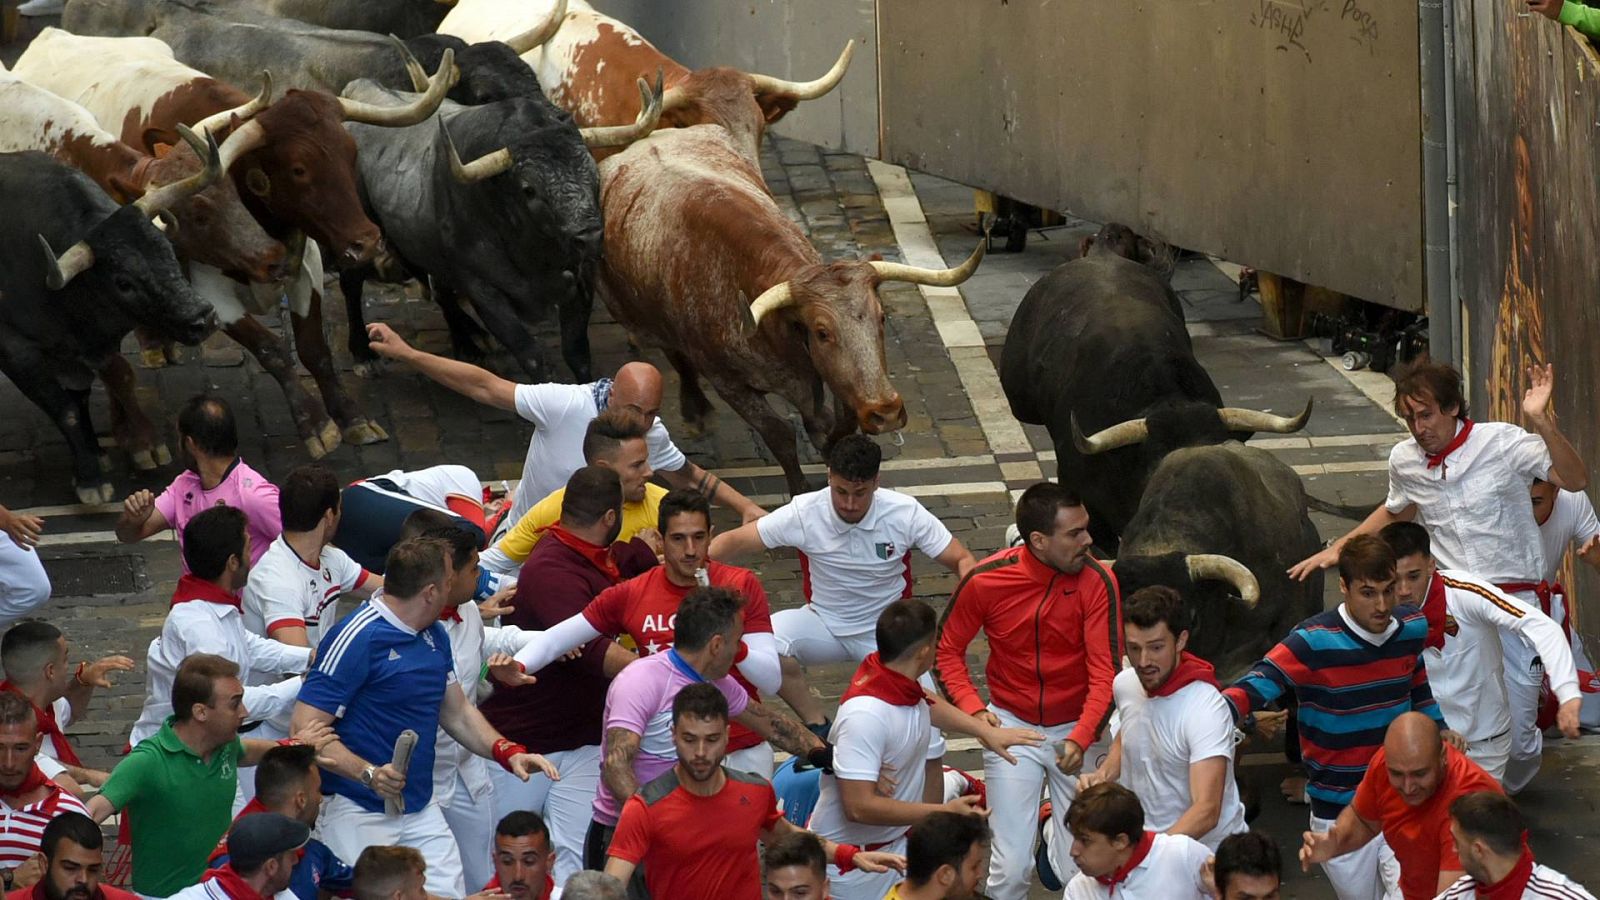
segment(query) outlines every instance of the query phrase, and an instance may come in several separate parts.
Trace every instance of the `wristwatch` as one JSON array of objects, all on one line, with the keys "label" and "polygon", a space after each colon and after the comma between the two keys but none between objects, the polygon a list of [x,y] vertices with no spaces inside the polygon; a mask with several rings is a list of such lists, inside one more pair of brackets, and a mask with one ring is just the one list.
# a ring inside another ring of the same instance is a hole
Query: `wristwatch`
[{"label": "wristwatch", "polygon": [[368,764],[361,773],[361,780],[364,785],[370,788],[372,785],[376,769],[374,765]]}]

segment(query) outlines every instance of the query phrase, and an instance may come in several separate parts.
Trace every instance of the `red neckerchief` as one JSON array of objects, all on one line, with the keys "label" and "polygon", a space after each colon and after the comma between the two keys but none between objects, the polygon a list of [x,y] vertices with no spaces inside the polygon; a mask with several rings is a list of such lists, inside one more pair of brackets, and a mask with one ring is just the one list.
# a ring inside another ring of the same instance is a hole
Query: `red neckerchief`
[{"label": "red neckerchief", "polygon": [[1445,643],[1446,631],[1447,607],[1444,581],[1436,569],[1430,581],[1422,608],[1427,624],[1427,635],[1425,641],[1425,649],[1442,649]]},{"label": "red neckerchief", "polygon": [[1525,841],[1522,852],[1516,864],[1506,877],[1495,883],[1487,886],[1475,883],[1476,887],[1475,896],[1481,900],[1519,900],[1523,897],[1527,884],[1532,877],[1535,860]]},{"label": "red neckerchief", "polygon": [[546,530],[546,535],[554,538],[579,554],[593,566],[606,575],[614,582],[621,582],[621,574],[609,547],[603,547],[589,542],[575,535],[557,523]]},{"label": "red neckerchief", "polygon": [[228,591],[213,583],[192,574],[186,574],[181,577],[173,594],[171,602],[172,607],[185,602],[200,601],[227,606],[242,612],[242,602],[239,595]]},{"label": "red neckerchief", "polygon": [[1129,858],[1124,864],[1109,875],[1095,876],[1095,880],[1105,886],[1113,888],[1124,881],[1128,876],[1148,855],[1153,846],[1155,833],[1147,830],[1143,834],[1139,842],[1135,845]]},{"label": "red neckerchief", "polygon": [[1460,429],[1452,439],[1438,454],[1425,454],[1427,459],[1426,468],[1431,470],[1443,464],[1446,457],[1462,446],[1470,434],[1474,423],[1468,418],[1462,418]]},{"label": "red neckerchief", "polygon": [[208,870],[201,878],[201,884],[215,879],[220,883],[226,894],[235,900],[265,900],[246,880],[233,869],[231,863],[222,867]]},{"label": "red neckerchief", "polygon": [[448,606],[440,612],[439,621],[443,622],[450,621],[448,622],[462,623],[462,618],[458,606]]},{"label": "red neckerchief", "polygon": [[[553,877],[547,874],[543,891],[533,900],[547,900],[552,895],[554,888],[554,884]],[[487,892],[493,890],[503,890],[497,873],[484,887],[482,891]]]},{"label": "red neckerchief", "polygon": [[1149,695],[1153,698],[1170,696],[1192,682],[1202,682],[1220,689],[1213,665],[1187,651],[1183,651],[1177,664],[1166,681]]},{"label": "red neckerchief", "polygon": [[[259,797],[253,797],[232,820],[235,825],[245,816],[257,813],[265,813],[271,811],[260,801]],[[208,858],[207,865],[212,867],[220,857],[227,855],[226,843],[228,835],[224,833],[218,840],[217,845]]]},{"label": "red neckerchief", "polygon": [[[22,782],[16,789],[6,792],[0,796],[9,797],[20,797],[46,786],[54,787],[54,783],[47,778],[37,764],[34,764]],[[14,804],[13,809],[23,804]]]},{"label": "red neckerchief", "polygon": [[841,703],[857,696],[871,696],[897,706],[914,706],[922,702],[931,703],[921,685],[916,681],[887,667],[876,651],[867,656],[857,669],[848,688],[841,697]]},{"label": "red neckerchief", "polygon": [[[38,730],[51,738],[58,761],[67,766],[82,766],[81,761],[74,749],[67,740],[59,725],[53,708],[41,708],[30,701],[35,713]],[[9,681],[0,681],[0,691],[7,691],[18,694],[26,699],[26,694]]]}]

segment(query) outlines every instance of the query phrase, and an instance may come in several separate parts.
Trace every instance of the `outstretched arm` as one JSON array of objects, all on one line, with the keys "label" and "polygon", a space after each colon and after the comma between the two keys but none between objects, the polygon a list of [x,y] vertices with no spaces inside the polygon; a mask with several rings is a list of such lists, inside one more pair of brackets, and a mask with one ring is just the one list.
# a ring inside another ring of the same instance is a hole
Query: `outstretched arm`
[{"label": "outstretched arm", "polygon": [[371,348],[380,355],[410,365],[434,382],[481,404],[508,410],[515,410],[515,384],[480,367],[417,350],[407,343],[386,324],[374,323],[368,325],[368,335]]},{"label": "outstretched arm", "polygon": [[1531,366],[1526,370],[1531,383],[1522,401],[1522,407],[1529,430],[1537,434],[1544,440],[1552,461],[1547,480],[1559,488],[1576,491],[1584,490],[1588,482],[1587,472],[1581,457],[1560,429],[1551,402],[1553,390],[1553,363],[1543,366]]},{"label": "outstretched arm", "polygon": [[711,543],[709,553],[712,558],[721,561],[725,561],[749,554],[753,554],[768,549],[762,539],[758,528],[759,522],[751,521],[734,530],[715,536]]},{"label": "outstretched arm", "polygon": [[685,465],[677,469],[658,473],[672,488],[695,490],[705,496],[715,504],[737,512],[744,523],[750,523],[766,515],[766,511],[714,474],[704,469],[692,461],[686,461]]},{"label": "outstretched arm", "polygon": [[826,747],[825,743],[797,721],[755,700],[751,700],[746,708],[734,719],[769,742],[775,747],[796,756],[805,758],[814,751]]}]

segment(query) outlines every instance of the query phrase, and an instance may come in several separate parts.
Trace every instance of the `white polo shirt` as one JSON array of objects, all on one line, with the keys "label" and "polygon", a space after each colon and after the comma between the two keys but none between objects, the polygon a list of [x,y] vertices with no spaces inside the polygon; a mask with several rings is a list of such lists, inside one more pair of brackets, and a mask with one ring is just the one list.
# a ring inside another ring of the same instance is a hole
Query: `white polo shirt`
[{"label": "white polo shirt", "polygon": [[1543,439],[1512,424],[1497,422],[1476,422],[1467,440],[1438,467],[1427,469],[1427,457],[1413,437],[1394,446],[1389,459],[1389,487],[1385,508],[1396,515],[1414,503],[1417,507],[1416,521],[1429,530],[1433,556],[1443,568],[1469,572],[1495,583],[1535,581],[1546,571],[1542,543],[1529,498],[1529,488],[1535,478],[1547,478],[1553,462]]},{"label": "white polo shirt", "polygon": [[1600,531],[1600,521],[1590,500],[1584,492],[1558,490],[1554,499],[1550,516],[1539,528],[1545,566],[1541,574],[1542,580],[1555,581],[1568,548],[1575,544],[1580,547]]},{"label": "white polo shirt", "polygon": [[854,635],[873,631],[880,612],[895,600],[910,596],[912,584],[910,553],[914,548],[933,558],[947,550],[954,538],[940,520],[909,495],[883,488],[876,489],[866,516],[856,524],[845,523],[834,511],[827,488],[802,495],[757,521],[758,534],[766,548],[792,547],[801,552],[802,588],[808,602],[836,636]]},{"label": "white polo shirt", "polygon": [[1170,829],[1192,804],[1189,777],[1190,765],[1221,756],[1229,762],[1217,825],[1201,841],[1213,852],[1224,837],[1248,830],[1233,771],[1235,729],[1230,708],[1217,688],[1204,682],[1191,682],[1169,696],[1152,698],[1146,694],[1133,668],[1123,669],[1113,681],[1115,704],[1120,715],[1122,750],[1120,782],[1138,795],[1145,812],[1146,828],[1160,832]]},{"label": "white polo shirt", "polygon": [[331,610],[336,613],[336,601],[340,595],[360,587],[371,575],[341,550],[331,545],[322,548],[318,567],[309,566],[280,534],[252,569],[242,596],[242,614],[245,627],[254,634],[269,638],[273,630],[283,627],[306,627],[311,647],[317,646],[323,637],[322,617]]},{"label": "white polo shirt", "polygon": [[855,696],[845,701],[838,709],[828,740],[834,745],[833,774],[822,774],[820,794],[809,823],[810,831],[835,842],[867,846],[891,845],[908,833],[908,825],[872,825],[855,822],[846,817],[837,780],[877,782],[884,772],[896,779],[892,797],[903,802],[922,803],[926,761],[942,757],[945,742],[932,740],[930,707],[926,702],[902,707],[871,696]]},{"label": "white polo shirt", "polygon": [[1064,900],[1188,900],[1211,900],[1205,888],[1202,870],[1212,854],[1206,846],[1188,836],[1156,834],[1150,852],[1127,876],[1125,880],[1113,887],[1103,885],[1093,877],[1080,872],[1069,882],[1063,895]]},{"label": "white polo shirt", "polygon": [[[584,385],[555,384],[517,385],[514,392],[516,414],[537,426],[530,442],[521,478],[513,499],[513,505],[506,521],[515,522],[533,505],[566,484],[571,475],[585,465],[582,444],[589,422],[599,415],[601,404],[596,400],[598,382]],[[658,417],[646,435],[651,469],[658,471],[676,471],[687,463],[686,457],[675,445]]]},{"label": "white polo shirt", "polygon": [[1437,574],[1444,589],[1446,617],[1443,649],[1429,647],[1422,652],[1429,683],[1447,725],[1471,743],[1499,736],[1512,728],[1503,667],[1503,640],[1524,641],[1543,659],[1553,691],[1561,703],[1580,696],[1572,654],[1561,627],[1538,609],[1476,577],[1459,571],[1440,569]]}]

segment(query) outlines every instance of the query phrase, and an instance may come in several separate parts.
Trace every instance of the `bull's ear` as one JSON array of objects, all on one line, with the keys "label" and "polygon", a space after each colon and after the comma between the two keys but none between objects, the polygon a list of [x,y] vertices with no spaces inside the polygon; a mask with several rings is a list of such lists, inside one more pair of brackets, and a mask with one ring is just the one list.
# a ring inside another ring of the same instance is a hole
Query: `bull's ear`
[{"label": "bull's ear", "polygon": [[1088,255],[1095,242],[1095,235],[1088,235],[1081,240],[1079,248],[1080,252],[1080,257]]},{"label": "bull's ear", "polygon": [[758,92],[756,96],[756,100],[762,111],[765,122],[769,125],[777,122],[798,105],[798,97],[790,93]]},{"label": "bull's ear", "polygon": [[245,180],[246,186],[251,192],[259,197],[266,198],[270,193],[270,179],[260,167],[252,167],[247,171]]},{"label": "bull's ear", "polygon": [[166,129],[148,128],[141,134],[141,139],[146,150],[156,156],[156,148],[164,144],[170,146],[176,144],[180,139],[176,132]]}]

